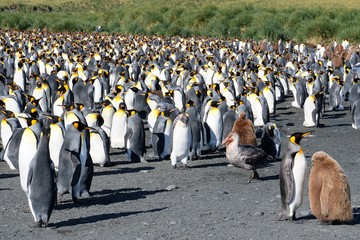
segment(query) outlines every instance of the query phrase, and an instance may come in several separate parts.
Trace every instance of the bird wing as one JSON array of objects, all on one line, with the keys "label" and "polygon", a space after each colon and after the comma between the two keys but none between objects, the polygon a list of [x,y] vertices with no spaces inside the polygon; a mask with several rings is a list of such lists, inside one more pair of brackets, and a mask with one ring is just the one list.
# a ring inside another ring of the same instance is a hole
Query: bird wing
[{"label": "bird wing", "polygon": [[268,158],[268,156],[263,150],[251,145],[242,145],[241,148],[241,155],[244,160],[245,163],[251,165],[260,165],[265,163]]},{"label": "bird wing", "polygon": [[283,173],[286,180],[287,178],[287,181],[285,181],[285,187],[287,192],[286,201],[288,204],[293,201],[295,196],[294,177],[292,171],[292,170],[294,163],[293,159],[294,159],[297,152],[294,153],[289,155],[284,156],[286,157],[285,160],[283,170],[284,171]]}]

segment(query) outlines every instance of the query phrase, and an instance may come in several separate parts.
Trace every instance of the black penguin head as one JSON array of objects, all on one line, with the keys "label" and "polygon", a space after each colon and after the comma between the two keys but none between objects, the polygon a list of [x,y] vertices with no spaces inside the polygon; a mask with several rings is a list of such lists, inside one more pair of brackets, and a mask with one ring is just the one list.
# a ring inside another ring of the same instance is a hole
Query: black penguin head
[{"label": "black penguin head", "polygon": [[302,138],[310,134],[312,132],[297,132],[293,133],[290,137],[290,142],[295,143],[293,144],[297,144],[299,145]]},{"label": "black penguin head", "polygon": [[129,111],[128,109],[128,114],[129,116],[133,116],[138,112],[134,109],[131,109]]},{"label": "black penguin head", "polygon": [[15,115],[12,111],[4,109],[1,109],[0,112],[0,116],[4,116],[4,118],[11,118],[15,117]]},{"label": "black penguin head", "polygon": [[191,100],[189,100],[186,105],[187,109],[188,108],[192,106],[194,106],[194,102]]},{"label": "black penguin head", "polygon": [[120,102],[119,105],[119,109],[126,110],[126,104],[124,102]]},{"label": "black penguin head", "polygon": [[89,127],[83,123],[79,121],[76,121],[71,124],[79,131],[82,131],[86,129],[93,129]]},{"label": "black penguin head", "polygon": [[218,107],[220,103],[218,101],[214,101],[214,99],[211,103],[211,107]]}]

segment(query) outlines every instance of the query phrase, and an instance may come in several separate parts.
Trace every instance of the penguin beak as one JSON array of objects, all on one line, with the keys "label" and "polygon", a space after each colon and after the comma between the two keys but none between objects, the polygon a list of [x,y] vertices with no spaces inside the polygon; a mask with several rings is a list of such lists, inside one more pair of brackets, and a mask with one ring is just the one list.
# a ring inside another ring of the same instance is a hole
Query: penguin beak
[{"label": "penguin beak", "polygon": [[306,132],[302,134],[302,138],[303,137],[307,136],[312,133],[310,132]]}]

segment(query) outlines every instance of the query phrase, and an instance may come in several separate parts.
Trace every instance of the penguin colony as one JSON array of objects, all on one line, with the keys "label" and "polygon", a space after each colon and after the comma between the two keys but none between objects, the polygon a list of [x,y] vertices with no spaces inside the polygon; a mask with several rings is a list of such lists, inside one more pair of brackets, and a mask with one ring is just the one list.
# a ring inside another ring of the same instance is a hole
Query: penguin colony
[{"label": "penguin colony", "polygon": [[[28,198],[30,208],[37,226],[47,226],[58,195],[70,193],[73,201],[89,196],[94,169],[94,164],[102,167],[110,165],[109,153],[111,149],[123,149],[130,162],[147,162],[146,147],[152,147],[153,159],[169,159],[173,168],[177,168],[179,161],[186,169],[188,160],[199,159],[206,152],[218,152],[226,145],[227,156],[233,165],[254,171],[250,179],[259,178],[256,169],[267,165],[267,160],[280,158],[280,133],[275,123],[270,122],[270,118],[276,114],[276,104],[288,97],[292,98],[291,106],[304,109],[304,127],[318,127],[324,111],[347,111],[343,103],[348,102],[353,129],[360,129],[360,63],[359,48],[346,41],[326,47],[318,45],[313,53],[305,44],[296,45],[291,41],[272,43],[265,40],[258,42],[251,40],[222,40],[218,39],[121,35],[108,35],[104,33],[58,33],[27,31],[0,31],[0,80],[1,160],[6,161],[11,169],[19,171],[21,186]],[[294,219],[296,209],[302,204],[306,164],[306,160],[300,146],[300,140],[309,133],[294,133],[290,138],[288,149],[282,159],[280,174],[280,185],[282,196],[282,207],[280,219]],[[261,149],[257,147],[254,128],[262,129]],[[348,221],[335,216],[328,221]],[[248,145],[238,145],[244,141]],[[323,221],[327,216],[319,216]],[[148,143],[146,134],[150,135]]]}]

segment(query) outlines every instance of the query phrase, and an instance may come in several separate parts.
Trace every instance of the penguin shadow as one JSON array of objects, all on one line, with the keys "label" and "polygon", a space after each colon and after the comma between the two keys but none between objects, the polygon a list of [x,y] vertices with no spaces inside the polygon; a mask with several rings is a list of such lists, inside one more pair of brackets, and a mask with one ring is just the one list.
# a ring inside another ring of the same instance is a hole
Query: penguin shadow
[{"label": "penguin shadow", "polygon": [[287,110],[291,108],[290,106],[286,107],[286,106],[282,107],[276,107],[277,112],[279,110]]},{"label": "penguin shadow", "polygon": [[94,223],[107,220],[115,219],[132,215],[147,213],[155,212],[159,212],[168,208],[164,207],[162,208],[157,208],[144,211],[131,211],[127,212],[111,213],[95,215],[88,216],[86,217],[82,217],[70,219],[51,224],[49,224],[50,229],[51,228],[55,228],[56,229],[64,227],[72,227],[72,226],[85,224]]},{"label": "penguin shadow", "polygon": [[119,168],[108,170],[100,171],[96,171],[94,172],[94,176],[99,176],[114,175],[119,174],[136,173],[142,171],[147,171],[155,169],[155,167],[147,167],[143,166],[145,167],[140,167],[130,168],[128,167],[119,169]]},{"label": "penguin shadow", "polygon": [[148,195],[152,195],[163,192],[168,192],[164,189],[149,191],[142,190],[142,188],[123,188],[115,190],[111,189],[106,189],[99,191],[91,192],[90,197],[86,198],[82,198],[78,199],[79,202],[75,204],[70,200],[62,201],[61,200],[55,209],[60,210],[68,209],[76,207],[77,208],[82,208],[97,205],[108,205],[121,202],[138,200],[139,199],[145,199]]},{"label": "penguin shadow", "polygon": [[359,225],[360,223],[360,208],[358,207],[354,207],[353,210],[353,222],[352,220],[351,225]]},{"label": "penguin shadow", "polygon": [[288,111],[290,112],[284,112],[280,114],[277,115],[292,115],[297,113],[293,111]]},{"label": "penguin shadow", "polygon": [[[359,225],[360,223],[360,208],[356,207],[354,207],[353,210],[353,219],[352,221],[348,223],[344,223],[344,225]],[[315,220],[316,218],[314,215],[310,214],[308,215],[302,216],[295,219],[301,223],[305,220]],[[330,223],[325,223],[319,222],[319,224],[324,225],[340,225],[343,224],[338,222]]]},{"label": "penguin shadow", "polygon": [[108,154],[111,156],[116,156],[125,154],[125,150],[123,149],[111,149],[111,152]]},{"label": "penguin shadow", "polygon": [[326,113],[321,117],[324,119],[336,119],[345,117],[347,114],[343,112],[336,112],[329,114],[330,113]]},{"label": "penguin shadow", "polygon": [[339,124],[329,125],[321,124],[317,127],[320,128],[325,128],[338,127],[342,127],[351,126],[351,125],[349,122],[348,124],[344,123],[343,124]]},{"label": "penguin shadow", "polygon": [[19,176],[19,174],[0,174],[0,179],[4,179],[11,178]]},{"label": "penguin shadow", "polygon": [[279,174],[274,174],[276,175],[265,176],[261,176],[260,180],[263,181],[278,180],[279,180]]},{"label": "penguin shadow", "polygon": [[[204,164],[195,165],[191,165],[191,169],[205,168],[212,167],[226,167],[229,163],[226,161],[218,163],[205,162],[207,163]],[[201,160],[195,160],[196,162],[204,160],[205,161],[207,161],[209,156],[206,156],[206,158],[202,157]],[[193,160],[192,162],[194,162]]]}]

